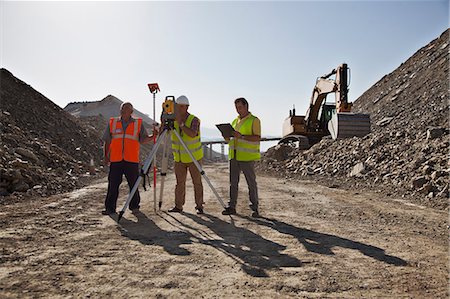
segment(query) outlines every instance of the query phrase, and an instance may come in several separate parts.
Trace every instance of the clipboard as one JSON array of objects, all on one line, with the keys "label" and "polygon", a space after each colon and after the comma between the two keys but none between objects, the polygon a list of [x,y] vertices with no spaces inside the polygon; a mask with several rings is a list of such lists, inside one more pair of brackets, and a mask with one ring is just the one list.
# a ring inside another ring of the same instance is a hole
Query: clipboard
[{"label": "clipboard", "polygon": [[234,129],[230,123],[224,123],[222,124],[216,124],[216,126],[220,131],[221,132],[223,137],[228,138],[232,137],[235,135],[233,134],[235,130]]}]

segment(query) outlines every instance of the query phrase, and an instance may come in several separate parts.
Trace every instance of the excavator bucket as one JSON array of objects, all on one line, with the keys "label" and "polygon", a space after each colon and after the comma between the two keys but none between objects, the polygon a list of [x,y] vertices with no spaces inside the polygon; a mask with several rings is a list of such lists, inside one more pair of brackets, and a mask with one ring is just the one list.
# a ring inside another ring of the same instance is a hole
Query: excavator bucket
[{"label": "excavator bucket", "polygon": [[333,139],[349,138],[355,136],[362,137],[370,133],[371,129],[370,124],[370,114],[358,114],[346,112],[341,112],[339,113],[334,113],[331,119],[328,123],[328,129]]}]

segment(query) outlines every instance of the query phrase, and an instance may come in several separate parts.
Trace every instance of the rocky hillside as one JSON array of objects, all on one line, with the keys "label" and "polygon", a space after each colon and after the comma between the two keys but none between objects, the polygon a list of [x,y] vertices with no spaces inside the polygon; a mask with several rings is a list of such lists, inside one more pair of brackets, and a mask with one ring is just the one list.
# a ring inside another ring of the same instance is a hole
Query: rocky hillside
[{"label": "rocky hillside", "polygon": [[100,165],[102,155],[100,133],[86,126],[30,86],[15,77],[7,69],[0,69],[0,128],[1,132],[0,147],[0,195],[8,195],[14,192],[25,192],[29,194],[46,195],[69,190],[81,185],[84,177],[88,177],[90,172],[94,172],[90,166],[92,160],[95,165]]},{"label": "rocky hillside", "polygon": [[422,48],[390,74],[386,75],[354,102],[354,112],[371,113],[372,133],[362,138],[354,138],[335,141],[327,138],[305,151],[286,146],[279,146],[269,149],[259,165],[259,170],[282,175],[288,178],[311,178],[336,187],[359,188],[366,188],[398,197],[402,197],[428,205],[443,208],[448,208],[449,182],[449,165],[448,160],[449,138],[449,106],[448,102],[449,56],[449,30]]}]

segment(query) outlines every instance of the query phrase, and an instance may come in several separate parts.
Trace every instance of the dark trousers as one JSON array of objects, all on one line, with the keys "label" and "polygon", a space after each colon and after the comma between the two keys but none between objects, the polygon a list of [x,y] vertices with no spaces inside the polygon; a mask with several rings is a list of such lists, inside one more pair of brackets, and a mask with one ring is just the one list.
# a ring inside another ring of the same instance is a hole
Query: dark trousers
[{"label": "dark trousers", "polygon": [[[123,161],[119,162],[111,162],[110,167],[108,178],[108,188],[107,195],[105,201],[105,209],[108,211],[116,211],[117,200],[119,193],[119,188],[122,181],[123,174],[126,177],[130,191],[133,187],[135,183],[139,176],[139,163],[135,163]],[[129,208],[134,209],[139,208],[140,198],[139,192],[137,189],[130,203]]]},{"label": "dark trousers", "polygon": [[258,197],[258,192],[255,172],[254,167],[254,161],[238,161],[234,159],[229,160],[230,186],[230,196],[229,207],[235,209],[237,203],[238,191],[238,186],[240,178],[240,173],[243,172],[248,186],[250,203],[250,208],[254,211],[258,211],[258,206],[259,202]]}]

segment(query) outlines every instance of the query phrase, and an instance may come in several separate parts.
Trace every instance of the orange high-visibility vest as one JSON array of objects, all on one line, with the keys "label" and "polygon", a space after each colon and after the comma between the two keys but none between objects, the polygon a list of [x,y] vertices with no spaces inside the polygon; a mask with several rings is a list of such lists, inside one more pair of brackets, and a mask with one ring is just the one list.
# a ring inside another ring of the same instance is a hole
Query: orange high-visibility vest
[{"label": "orange high-visibility vest", "polygon": [[132,119],[124,132],[122,126],[121,117],[112,117],[109,124],[110,126],[110,132],[112,137],[109,150],[109,157],[111,162],[119,162],[123,160],[131,162],[139,163],[139,133],[141,128],[142,122],[141,118],[136,119]]}]

